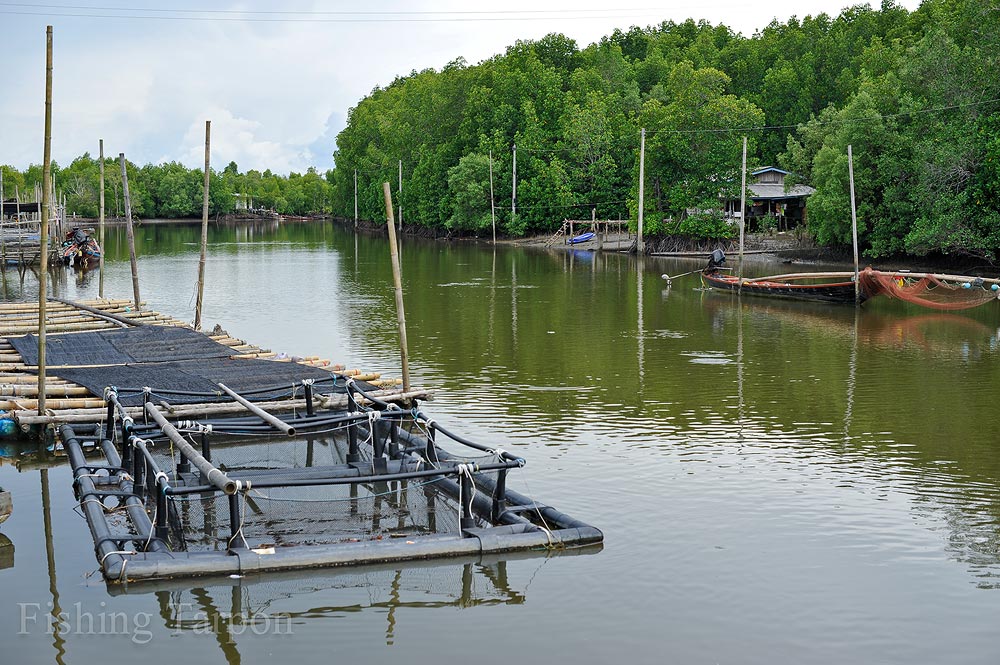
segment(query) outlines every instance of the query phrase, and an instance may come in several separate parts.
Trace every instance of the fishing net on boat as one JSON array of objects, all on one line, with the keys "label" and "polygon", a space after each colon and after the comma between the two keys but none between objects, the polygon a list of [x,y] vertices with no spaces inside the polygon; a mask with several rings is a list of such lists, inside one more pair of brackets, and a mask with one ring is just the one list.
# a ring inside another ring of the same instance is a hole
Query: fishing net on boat
[{"label": "fishing net on boat", "polygon": [[885,295],[929,308],[941,310],[960,310],[974,308],[996,299],[999,295],[995,285],[991,285],[978,278],[960,282],[948,282],[931,275],[916,275],[909,277],[902,273],[883,273],[869,267],[860,273],[860,287],[870,298],[879,295]]}]

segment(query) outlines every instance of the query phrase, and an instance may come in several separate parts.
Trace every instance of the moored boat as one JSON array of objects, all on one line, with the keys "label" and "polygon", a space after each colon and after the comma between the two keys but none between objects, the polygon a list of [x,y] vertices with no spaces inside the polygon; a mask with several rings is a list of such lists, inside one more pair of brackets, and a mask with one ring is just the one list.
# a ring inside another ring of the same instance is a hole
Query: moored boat
[{"label": "moored boat", "polygon": [[71,231],[67,232],[65,240],[59,250],[59,256],[64,264],[83,267],[98,263],[101,257],[102,249],[94,238],[86,231],[78,227],[73,227]]}]

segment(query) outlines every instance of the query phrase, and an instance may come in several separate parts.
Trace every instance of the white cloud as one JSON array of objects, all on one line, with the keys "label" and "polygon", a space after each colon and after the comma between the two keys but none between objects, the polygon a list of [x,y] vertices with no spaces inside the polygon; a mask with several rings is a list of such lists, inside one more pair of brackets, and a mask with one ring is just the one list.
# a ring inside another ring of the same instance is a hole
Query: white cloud
[{"label": "white cloud", "polygon": [[[305,21],[275,22],[135,20],[5,15],[5,87],[20,94],[0,98],[0,161],[21,167],[42,161],[44,23],[55,23],[55,62],[53,156],[63,163],[86,151],[96,153],[98,138],[105,138],[106,154],[125,153],[140,164],[160,157],[198,167],[203,161],[203,120],[213,119],[213,164],[237,161],[241,169],[304,170],[310,163],[321,169],[332,167],[333,136],[341,129],[348,110],[375,87],[416,69],[437,68],[460,56],[473,64],[500,52],[517,39],[534,39],[554,31],[566,33],[583,47],[618,28],[657,23],[662,20],[707,19],[750,35],[776,16],[780,19],[825,11],[833,16],[852,0],[773,0],[765,6],[728,0],[659,4],[635,2],[644,9],[611,8],[595,0],[508,0],[502,11],[551,11],[545,14],[496,14],[488,21],[480,14],[448,14],[445,22],[426,21],[428,15],[410,16],[421,20],[349,23],[325,21],[329,15],[305,14]],[[363,7],[367,11],[483,11],[484,7],[457,0],[409,2],[385,0]],[[285,4],[284,10],[335,11],[338,7],[316,1]],[[259,0],[245,0],[239,7],[273,12],[273,5]],[[358,11],[356,3],[342,3],[339,9]],[[902,4],[912,10],[920,0],[904,0]],[[527,16],[533,20],[498,20]],[[237,5],[214,5],[213,11]]]}]

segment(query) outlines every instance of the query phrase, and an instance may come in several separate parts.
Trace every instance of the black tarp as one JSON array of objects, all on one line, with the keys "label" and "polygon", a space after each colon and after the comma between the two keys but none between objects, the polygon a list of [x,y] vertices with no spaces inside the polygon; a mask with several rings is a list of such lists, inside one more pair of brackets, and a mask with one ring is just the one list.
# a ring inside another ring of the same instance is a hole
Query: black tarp
[{"label": "black tarp", "polygon": [[[111,365],[116,364],[162,362],[214,358],[228,358],[234,354],[233,350],[212,340],[204,334],[185,328],[162,326],[144,326],[140,327],[89,332],[47,335],[46,362],[49,366]],[[38,337],[30,334],[22,337],[10,337],[9,341],[22,357],[26,365],[38,365]]]},{"label": "black tarp", "polygon": [[[217,386],[220,382],[236,392],[253,401],[273,400],[290,395],[294,384],[306,379],[327,380],[317,384],[316,391],[325,393],[334,392],[330,371],[296,363],[251,359],[211,358],[176,362],[148,363],[94,367],[61,368],[52,372],[60,377],[86,387],[96,395],[102,395],[105,387],[114,386],[119,389],[119,400],[123,405],[132,406],[141,405],[143,401],[142,388],[151,387],[154,399],[176,404],[233,401]],[[213,393],[212,395],[181,395],[174,392]],[[303,395],[302,385],[294,388],[299,396]],[[365,390],[373,387],[358,383]],[[263,389],[270,389],[265,392],[255,392]]]},{"label": "black tarp", "polygon": [[[161,326],[143,326],[103,331],[47,335],[46,365],[52,367],[51,374],[85,387],[95,395],[102,397],[105,387],[114,386],[120,389],[120,401],[125,405],[140,405],[144,399],[140,391],[145,387],[153,388],[154,398],[177,404],[232,401],[218,386],[220,382],[251,400],[261,401],[279,398],[291,394],[293,385],[305,379],[317,380],[317,392],[335,392],[330,371],[296,363],[254,359],[232,359],[233,350],[192,329]],[[37,335],[8,338],[27,365],[38,365]],[[363,390],[375,390],[370,384],[358,383]],[[189,396],[175,393],[210,393]],[[298,395],[302,395],[303,387],[297,386]]]}]

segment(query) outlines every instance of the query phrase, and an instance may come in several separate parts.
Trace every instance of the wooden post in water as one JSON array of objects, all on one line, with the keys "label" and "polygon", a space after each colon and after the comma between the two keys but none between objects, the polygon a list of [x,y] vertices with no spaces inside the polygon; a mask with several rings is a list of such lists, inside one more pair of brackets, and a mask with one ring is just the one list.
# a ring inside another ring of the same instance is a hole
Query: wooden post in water
[{"label": "wooden post in water", "polygon": [[644,163],[645,141],[645,129],[641,128],[640,155],[639,178],[639,202],[637,226],[637,253],[641,255],[645,253],[643,234],[644,208]]},{"label": "wooden post in water", "polygon": [[384,182],[383,186],[387,218],[387,223],[395,293],[400,342],[400,346],[402,369],[403,391],[408,393],[410,386],[405,317],[399,258],[395,234],[395,225],[393,217],[393,209],[390,186],[389,182]]},{"label": "wooden post in water", "polygon": [[120,162],[125,213],[126,219],[126,230],[129,249],[135,308],[139,310],[141,299],[140,299],[138,275],[135,247],[133,223],[131,211],[131,205],[126,166],[126,161],[124,153],[120,153]]},{"label": "wooden post in water", "polygon": [[0,270],[4,269],[6,265],[6,235],[4,227],[6,226],[6,219],[8,212],[4,202],[5,198],[3,184],[3,170],[0,166],[0,262],[2,262],[2,266],[0,266]]},{"label": "wooden post in water", "polygon": [[860,302],[859,265],[858,239],[857,230],[857,221],[855,197],[854,176],[853,163],[852,146],[850,143],[847,148],[848,154],[848,159],[850,190],[852,225],[853,254],[854,262],[854,276],[856,304]]},{"label": "wooden post in water", "polygon": [[516,214],[516,201],[517,179],[517,171],[516,166],[517,162],[516,157],[516,143],[513,143],[513,150],[512,175],[512,200],[511,225],[514,225]]},{"label": "wooden post in water", "polygon": [[201,330],[201,325],[204,289],[207,241],[210,187],[210,131],[211,121],[207,119],[205,130],[205,160],[203,194],[203,201],[201,239],[198,278],[198,286],[194,324],[195,330]]},{"label": "wooden post in water", "polygon": [[106,250],[105,243],[105,175],[104,150],[103,139],[99,139],[99,157],[100,161],[99,166],[100,181],[99,192],[99,242],[101,253],[99,260],[99,298],[104,299],[104,287],[105,277],[104,273],[105,255]]},{"label": "wooden post in water", "polygon": [[38,416],[46,415],[46,323],[48,250],[48,229],[51,182],[51,134],[52,118],[53,30],[51,25],[46,27],[46,71],[44,121],[43,182],[40,235],[39,305],[38,334],[38,396],[37,400]]},{"label": "wooden post in water", "polygon": [[492,239],[495,246],[496,241],[496,231],[495,208],[494,194],[493,173],[493,166],[492,149],[489,152],[489,168],[490,184],[491,206]]},{"label": "wooden post in water", "polygon": [[354,229],[357,230],[358,226],[358,200],[357,177],[357,169],[354,169]]},{"label": "wooden post in water", "polygon": [[398,195],[399,199],[398,206],[398,225],[401,234],[403,225],[402,187],[402,161],[398,160]]},{"label": "wooden post in water", "polygon": [[740,240],[738,270],[738,277],[740,281],[740,289],[742,285],[742,273],[744,250],[745,226],[745,205],[746,183],[747,137],[743,136],[742,160],[741,173],[741,189],[740,230]]}]

